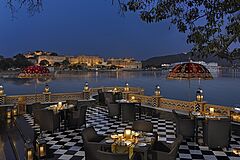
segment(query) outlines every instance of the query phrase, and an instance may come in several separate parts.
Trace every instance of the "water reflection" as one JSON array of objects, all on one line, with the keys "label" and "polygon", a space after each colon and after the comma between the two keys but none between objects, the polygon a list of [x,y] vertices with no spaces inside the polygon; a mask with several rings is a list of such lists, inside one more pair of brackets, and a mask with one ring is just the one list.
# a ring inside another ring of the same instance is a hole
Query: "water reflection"
[{"label": "water reflection", "polygon": [[129,71],[119,72],[83,72],[61,73],[62,74],[56,73],[53,78],[45,79],[27,79],[9,78],[1,79],[1,83],[2,83],[5,89],[5,93],[9,95],[18,94],[25,94],[34,93],[34,86],[36,82],[37,84],[36,92],[41,93],[44,89],[45,83],[48,83],[50,87],[52,92],[69,92],[82,91],[85,82],[88,81],[90,87],[111,86],[124,86],[125,82],[128,82],[130,86],[134,86],[143,87],[145,90],[145,94],[150,95],[154,94],[155,85],[159,84],[161,88],[161,92],[162,96],[169,98],[176,99],[189,100],[187,99],[194,100],[195,98],[195,92],[199,86],[204,90],[204,94],[205,100],[211,103],[217,104],[228,105],[233,105],[240,104],[240,93],[239,95],[240,87],[240,71],[237,69],[224,69],[214,74],[214,80],[201,81],[200,86],[198,80],[191,81],[190,89],[189,86],[188,81],[182,80],[166,80],[167,71],[137,71],[133,72]]}]

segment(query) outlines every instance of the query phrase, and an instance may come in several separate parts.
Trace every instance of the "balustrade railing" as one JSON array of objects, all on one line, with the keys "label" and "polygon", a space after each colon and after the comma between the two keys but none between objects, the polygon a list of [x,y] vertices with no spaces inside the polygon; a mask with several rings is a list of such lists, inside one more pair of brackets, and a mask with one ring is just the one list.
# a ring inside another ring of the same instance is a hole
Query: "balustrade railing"
[{"label": "balustrade railing", "polygon": [[89,88],[89,90],[81,92],[67,93],[52,93],[50,92],[41,94],[21,95],[8,96],[4,95],[0,95],[0,104],[4,105],[8,105],[22,103],[29,104],[37,102],[56,102],[70,100],[80,100],[88,98],[98,93],[98,90],[102,90],[104,92],[112,90],[113,91],[118,91],[123,93],[123,97],[128,100],[132,100],[142,103],[140,104],[148,105],[152,107],[167,109],[172,110],[174,109],[188,112],[196,110],[196,106],[199,106],[198,110],[205,113],[210,113],[212,109],[216,113],[222,115],[230,116],[234,122],[235,121],[240,122],[240,112],[237,112],[233,107],[229,107],[218,105],[209,104],[204,102],[188,101],[177,100],[164,98],[160,96],[148,96],[144,95],[144,91],[142,88],[134,87],[130,87],[126,89],[125,87],[121,87],[115,86],[117,87],[107,87]]}]

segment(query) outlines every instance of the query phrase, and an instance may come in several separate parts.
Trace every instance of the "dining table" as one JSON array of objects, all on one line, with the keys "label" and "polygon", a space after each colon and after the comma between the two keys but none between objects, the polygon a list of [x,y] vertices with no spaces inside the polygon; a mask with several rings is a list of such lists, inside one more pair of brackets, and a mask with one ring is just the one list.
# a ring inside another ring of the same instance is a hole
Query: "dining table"
[{"label": "dining table", "polygon": [[117,131],[117,133],[113,133],[105,138],[100,143],[103,148],[111,148],[111,152],[116,153],[129,153],[129,159],[131,159],[134,154],[134,153],[138,153],[141,155],[141,159],[143,160],[147,160],[147,154],[149,150],[151,150],[152,147],[156,140],[156,139],[153,133],[138,132],[132,131],[130,132],[132,132],[131,136],[128,137],[124,134],[126,133],[121,133],[121,131]]}]

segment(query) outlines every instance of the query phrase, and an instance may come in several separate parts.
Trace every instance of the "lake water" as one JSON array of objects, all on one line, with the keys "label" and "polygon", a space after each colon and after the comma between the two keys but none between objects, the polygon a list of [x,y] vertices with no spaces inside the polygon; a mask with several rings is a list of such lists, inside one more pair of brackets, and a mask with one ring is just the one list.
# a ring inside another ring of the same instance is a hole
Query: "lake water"
[{"label": "lake water", "polygon": [[111,72],[80,72],[73,74],[56,74],[53,79],[49,80],[18,79],[14,78],[8,78],[0,79],[0,83],[4,86],[5,92],[8,95],[25,94],[30,94],[35,93],[35,89],[38,93],[42,92],[46,83],[50,86],[52,92],[71,92],[82,91],[84,85],[86,81],[89,82],[89,87],[114,86],[124,86],[125,83],[128,82],[130,86],[143,87],[146,95],[153,95],[155,86],[159,84],[161,88],[161,95],[166,98],[186,100],[195,100],[195,93],[198,87],[202,88],[204,92],[204,98],[208,103],[232,106],[240,105],[240,70],[225,69],[214,73],[213,72],[214,80],[208,80],[204,81],[192,80],[191,79],[189,88],[189,81],[183,80],[167,80],[166,77],[167,72],[157,71],[137,71],[133,72],[129,71]]}]

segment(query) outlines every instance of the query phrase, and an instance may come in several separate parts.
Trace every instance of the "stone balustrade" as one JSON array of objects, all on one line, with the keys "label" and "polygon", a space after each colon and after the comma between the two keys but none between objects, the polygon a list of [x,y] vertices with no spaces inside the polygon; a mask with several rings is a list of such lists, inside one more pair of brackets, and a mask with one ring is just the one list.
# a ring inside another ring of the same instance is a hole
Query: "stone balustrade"
[{"label": "stone balustrade", "polygon": [[164,98],[159,95],[155,95],[151,96],[144,95],[144,89],[136,87],[121,87],[118,86],[114,87],[106,87],[90,88],[81,92],[67,93],[58,93],[44,92],[41,94],[22,95],[18,95],[8,96],[4,94],[0,95],[0,107],[7,106],[11,106],[19,104],[31,104],[37,102],[56,102],[70,100],[79,100],[88,99],[93,96],[97,94],[100,89],[104,92],[109,91],[118,91],[123,93],[123,98],[132,101],[140,102],[142,104],[147,105],[153,107],[166,109],[173,110],[173,109],[187,112],[194,111],[199,111],[205,113],[210,113],[210,110],[214,110],[214,113],[220,114],[222,115],[231,116],[232,120],[235,121],[240,122],[240,114],[233,107],[229,107],[225,106],[209,104],[205,102],[190,101],[186,101],[170,99]]}]

